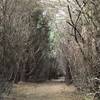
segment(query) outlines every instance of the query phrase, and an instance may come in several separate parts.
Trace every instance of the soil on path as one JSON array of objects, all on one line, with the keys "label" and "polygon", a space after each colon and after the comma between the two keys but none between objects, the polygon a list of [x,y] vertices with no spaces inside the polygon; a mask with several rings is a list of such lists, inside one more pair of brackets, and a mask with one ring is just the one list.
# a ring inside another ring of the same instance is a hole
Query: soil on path
[{"label": "soil on path", "polygon": [[8,98],[6,99],[9,100],[84,100],[83,96],[77,92],[76,88],[72,85],[68,86],[66,84],[58,82],[49,82],[45,83],[38,84],[32,83],[20,83],[16,85],[14,85],[12,90]]}]

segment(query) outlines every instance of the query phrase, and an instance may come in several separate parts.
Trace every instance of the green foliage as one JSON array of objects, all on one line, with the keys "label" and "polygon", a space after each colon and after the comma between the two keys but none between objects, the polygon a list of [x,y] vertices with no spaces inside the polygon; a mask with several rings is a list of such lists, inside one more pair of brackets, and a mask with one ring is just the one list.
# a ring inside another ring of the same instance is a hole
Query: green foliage
[{"label": "green foliage", "polygon": [[49,30],[50,32],[48,25],[48,21],[45,16],[42,15],[43,13],[42,9],[38,8],[36,8],[36,10],[35,8],[30,16],[30,23],[29,21],[30,25],[29,28],[30,34],[27,42],[26,51],[28,51],[24,54],[28,53],[26,54],[29,56],[26,62],[27,63],[29,64],[24,66],[26,66],[26,69],[29,69],[27,73],[28,73],[28,80],[30,76],[31,78],[31,80],[35,81],[42,80],[42,77],[44,81],[44,79],[46,75],[45,76],[44,72],[45,74],[48,69],[48,63],[47,58],[48,60],[49,44]]}]

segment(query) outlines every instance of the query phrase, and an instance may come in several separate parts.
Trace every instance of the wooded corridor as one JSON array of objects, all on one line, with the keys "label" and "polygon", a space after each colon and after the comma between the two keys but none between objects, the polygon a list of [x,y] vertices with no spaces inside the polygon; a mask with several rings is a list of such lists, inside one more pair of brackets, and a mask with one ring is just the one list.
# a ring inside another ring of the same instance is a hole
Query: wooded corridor
[{"label": "wooded corridor", "polygon": [[100,5],[99,7],[100,1],[98,0],[40,0],[0,0],[0,100],[59,100],[100,100],[100,12]]}]

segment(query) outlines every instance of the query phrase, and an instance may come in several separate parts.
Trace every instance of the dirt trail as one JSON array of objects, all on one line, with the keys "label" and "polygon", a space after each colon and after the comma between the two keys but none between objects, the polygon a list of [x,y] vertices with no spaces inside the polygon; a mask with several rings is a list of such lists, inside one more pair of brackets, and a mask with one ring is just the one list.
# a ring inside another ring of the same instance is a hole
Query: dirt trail
[{"label": "dirt trail", "polygon": [[68,86],[63,83],[50,82],[48,83],[35,84],[33,83],[19,83],[18,85],[14,85],[14,86],[11,93],[9,97],[11,98],[6,100],[84,100],[82,96],[81,94],[80,96],[79,92],[78,94],[76,88],[75,87],[71,85],[72,86]]}]

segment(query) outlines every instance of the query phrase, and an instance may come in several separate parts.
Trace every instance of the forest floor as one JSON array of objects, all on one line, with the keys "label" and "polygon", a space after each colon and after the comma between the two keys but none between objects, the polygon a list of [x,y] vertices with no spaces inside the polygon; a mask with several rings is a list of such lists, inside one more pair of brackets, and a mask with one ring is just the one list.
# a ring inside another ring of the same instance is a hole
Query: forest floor
[{"label": "forest floor", "polygon": [[85,94],[79,93],[76,88],[72,85],[68,86],[63,83],[57,82],[49,82],[45,83],[38,84],[32,83],[20,83],[16,85],[13,85],[13,88],[9,96],[6,97],[5,95],[5,99],[2,100],[92,100],[91,97],[86,97]]}]

